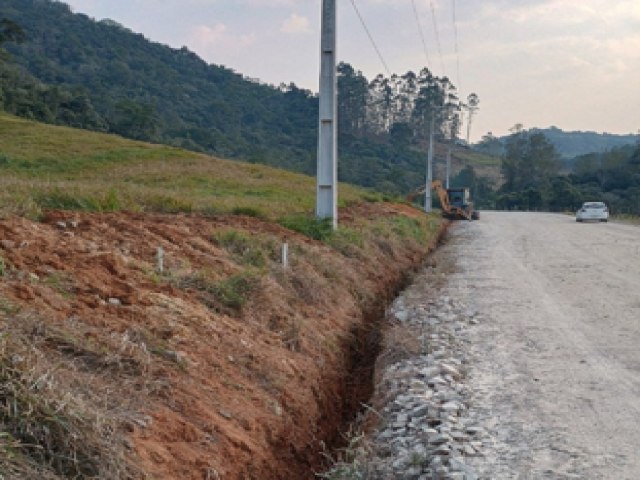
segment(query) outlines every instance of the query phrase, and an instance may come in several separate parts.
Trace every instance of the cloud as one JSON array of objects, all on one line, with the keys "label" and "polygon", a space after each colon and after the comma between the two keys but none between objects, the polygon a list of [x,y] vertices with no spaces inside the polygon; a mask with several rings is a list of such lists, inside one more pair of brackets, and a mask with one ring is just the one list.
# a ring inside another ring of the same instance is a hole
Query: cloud
[{"label": "cloud", "polygon": [[218,23],[212,27],[201,25],[196,26],[192,28],[189,34],[187,43],[198,53],[206,57],[210,57],[218,53],[231,53],[235,51],[241,50],[252,45],[256,42],[256,36],[252,33],[248,34],[234,33],[225,23]]},{"label": "cloud", "polygon": [[289,17],[284,20],[281,26],[280,30],[282,33],[293,34],[305,34],[312,33],[312,29],[310,27],[310,22],[307,17],[292,13]]}]

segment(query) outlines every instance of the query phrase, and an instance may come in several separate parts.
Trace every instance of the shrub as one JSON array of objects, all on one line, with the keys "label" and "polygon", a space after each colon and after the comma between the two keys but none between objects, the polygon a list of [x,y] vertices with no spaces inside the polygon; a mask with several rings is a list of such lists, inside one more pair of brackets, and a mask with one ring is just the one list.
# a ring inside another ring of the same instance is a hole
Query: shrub
[{"label": "shrub", "polygon": [[258,284],[258,278],[250,273],[246,272],[233,275],[219,282],[212,287],[212,292],[216,299],[224,306],[236,311],[240,310],[247,300],[250,293],[252,293]]},{"label": "shrub", "polygon": [[368,192],[363,195],[363,199],[365,202],[372,203],[378,203],[384,201],[384,198],[382,194],[377,192]]},{"label": "shrub", "polygon": [[403,216],[398,216],[392,218],[392,228],[395,233],[402,238],[411,238],[422,245],[427,239],[425,228],[419,220]]},{"label": "shrub", "polygon": [[334,248],[344,255],[347,256],[353,257],[358,255],[360,249],[364,248],[364,241],[362,233],[357,230],[351,228],[339,227],[327,240],[327,244]]},{"label": "shrub", "polygon": [[73,210],[95,212],[107,212],[120,211],[122,207],[118,192],[114,189],[111,189],[102,196],[86,196],[67,192],[57,189],[50,191],[37,194],[34,199],[35,203],[41,208],[46,209]]},{"label": "shrub", "polygon": [[261,219],[266,219],[267,217],[263,211],[258,208],[254,207],[234,207],[231,213],[234,215],[242,215],[256,218]]},{"label": "shrub", "polygon": [[100,211],[100,206],[98,201],[94,198],[75,195],[59,190],[55,190],[48,192],[44,192],[36,195],[34,199],[37,205],[44,209],[76,210],[87,211]]},{"label": "shrub", "polygon": [[254,272],[244,271],[230,276],[222,280],[218,281],[211,279],[206,271],[200,271],[176,280],[176,285],[181,288],[191,288],[202,292],[201,300],[210,308],[218,310],[220,307],[233,310],[237,312],[242,308],[248,299],[250,294],[256,289],[259,283],[259,278]]},{"label": "shrub", "polygon": [[11,158],[6,154],[2,152],[0,152],[0,167],[2,167],[7,166],[11,164]]},{"label": "shrub", "polygon": [[262,268],[266,265],[266,256],[264,251],[258,240],[251,237],[245,233],[235,230],[225,230],[227,231],[217,232],[211,236],[211,241],[215,244],[224,248],[230,253],[237,262],[246,265],[250,265],[255,267]]},{"label": "shrub", "polygon": [[332,219],[320,219],[302,214],[298,214],[296,215],[289,215],[281,218],[277,221],[284,227],[303,234],[304,235],[319,241],[325,241],[333,235]]},{"label": "shrub", "polygon": [[176,198],[172,196],[164,195],[155,195],[144,199],[143,198],[142,202],[146,210],[161,213],[191,213],[194,209],[193,205],[191,202]]}]

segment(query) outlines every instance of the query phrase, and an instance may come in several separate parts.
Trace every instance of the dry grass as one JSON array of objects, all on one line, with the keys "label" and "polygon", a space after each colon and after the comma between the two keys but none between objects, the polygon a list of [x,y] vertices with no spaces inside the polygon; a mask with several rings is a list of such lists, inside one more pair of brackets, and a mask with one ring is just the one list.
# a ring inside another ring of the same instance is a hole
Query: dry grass
[{"label": "dry grass", "polygon": [[141,395],[154,393],[149,375],[150,359],[145,347],[122,336],[113,336],[103,344],[92,343],[83,337],[80,325],[70,321],[63,326],[55,327],[31,314],[20,313],[13,315],[1,315],[0,328],[0,471],[5,478],[36,479],[89,478],[112,479],[132,479],[141,477],[131,465],[124,437],[124,426],[136,416],[135,398]]}]

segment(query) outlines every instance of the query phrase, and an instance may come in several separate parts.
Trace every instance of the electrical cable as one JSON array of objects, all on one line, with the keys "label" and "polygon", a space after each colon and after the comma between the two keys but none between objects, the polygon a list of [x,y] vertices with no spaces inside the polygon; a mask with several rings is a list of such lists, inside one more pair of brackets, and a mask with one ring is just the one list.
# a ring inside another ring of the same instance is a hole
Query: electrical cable
[{"label": "electrical cable", "polygon": [[461,92],[462,88],[461,80],[460,67],[459,43],[458,34],[458,27],[456,9],[456,0],[452,0],[452,10],[454,33],[454,43],[456,58],[457,79],[457,83],[458,91]]},{"label": "electrical cable", "polygon": [[351,0],[351,3],[365,31],[371,43],[386,71],[389,77],[393,76],[392,75],[390,70],[368,27],[367,27],[366,23],[357,6],[355,0]]},{"label": "electrical cable", "polygon": [[437,45],[442,71],[442,75],[446,74],[445,73],[445,69],[443,57],[438,26],[433,1],[429,1],[432,17],[435,33]]},{"label": "electrical cable", "polygon": [[414,14],[418,28],[423,47],[425,55],[427,62],[427,68],[430,68],[431,63],[430,58],[428,51],[426,40],[423,28],[417,9],[416,5],[415,0],[411,0],[412,5]]}]

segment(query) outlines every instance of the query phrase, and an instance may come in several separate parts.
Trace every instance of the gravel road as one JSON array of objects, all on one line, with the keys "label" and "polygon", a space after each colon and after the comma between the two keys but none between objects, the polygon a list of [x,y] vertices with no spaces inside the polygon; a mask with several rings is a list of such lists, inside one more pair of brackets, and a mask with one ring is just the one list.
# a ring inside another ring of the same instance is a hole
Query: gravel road
[{"label": "gravel road", "polygon": [[468,385],[472,392],[472,407],[491,436],[482,456],[470,460],[481,478],[510,479],[640,479],[640,228],[621,224],[578,224],[573,217],[553,214],[482,212],[481,221],[461,223],[453,227],[446,250],[460,258],[458,269],[451,275],[448,288],[452,298],[459,298],[478,312],[484,320],[470,331]]}]

